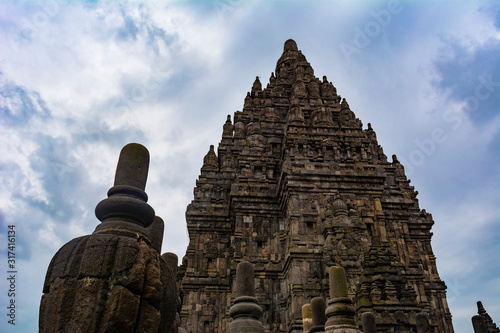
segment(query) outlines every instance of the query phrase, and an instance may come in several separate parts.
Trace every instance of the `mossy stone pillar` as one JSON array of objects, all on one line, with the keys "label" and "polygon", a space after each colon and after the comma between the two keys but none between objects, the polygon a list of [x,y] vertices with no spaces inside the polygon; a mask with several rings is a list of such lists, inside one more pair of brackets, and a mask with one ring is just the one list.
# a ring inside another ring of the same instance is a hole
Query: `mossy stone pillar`
[{"label": "mossy stone pillar", "polygon": [[237,265],[236,274],[236,297],[233,304],[230,309],[230,315],[233,319],[229,327],[228,333],[263,333],[263,326],[259,319],[262,315],[262,310],[255,297],[255,278],[253,265],[247,261],[243,261]]}]

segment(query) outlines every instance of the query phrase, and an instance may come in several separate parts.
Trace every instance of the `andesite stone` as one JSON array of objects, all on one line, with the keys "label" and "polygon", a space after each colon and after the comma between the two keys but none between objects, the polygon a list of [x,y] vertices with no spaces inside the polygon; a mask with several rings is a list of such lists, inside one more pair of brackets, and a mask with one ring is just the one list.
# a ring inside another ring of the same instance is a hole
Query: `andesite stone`
[{"label": "andesite stone", "polygon": [[310,329],[310,333],[316,332],[320,333],[325,331],[325,324],[327,319],[325,313],[326,308],[326,304],[325,300],[321,297],[316,297],[311,300],[312,322],[312,326]]},{"label": "andesite stone", "polygon": [[309,331],[312,325],[312,313],[311,304],[309,303],[302,305],[302,317],[303,329],[303,333],[309,333]]},{"label": "andesite stone", "polygon": [[120,154],[114,185],[108,192],[108,198],[100,202],[96,208],[96,215],[102,223],[97,226],[93,234],[76,238],[64,245],[54,256],[47,270],[40,307],[39,332],[141,332],[178,333],[174,320],[178,308],[169,306],[178,302],[175,274],[159,256],[163,234],[163,221],[155,215],[154,211],[147,203],[147,195],[144,191],[149,167],[149,153],[145,147],[139,144],[129,144],[124,147]]},{"label": "andesite stone", "polygon": [[472,326],[473,324],[474,333],[489,333],[486,323],[485,319],[480,315],[474,315],[472,318]]},{"label": "andesite stone", "polygon": [[259,320],[262,314],[262,310],[254,296],[255,295],[254,282],[255,278],[253,265],[246,261],[242,261],[237,265],[236,274],[236,297],[233,304],[230,309],[229,312],[233,320],[229,326],[228,333],[262,333],[264,332],[262,323]]},{"label": "andesite stone", "polygon": [[[484,320],[484,322],[487,328],[487,332],[490,333],[500,333],[500,329],[498,327],[493,321],[485,309],[481,301],[477,302],[478,313]],[[478,319],[475,320],[478,321]]]},{"label": "andesite stone", "polygon": [[361,317],[362,321],[363,333],[377,333],[375,317],[374,317],[373,313],[369,312],[364,312]]},{"label": "andesite stone", "polygon": [[326,333],[362,333],[358,329],[354,317],[356,313],[352,303],[352,301],[348,295],[347,281],[346,279],[344,267],[332,266],[329,271],[330,289],[330,299],[328,302],[328,307],[325,312],[328,318],[325,324],[325,329]]},{"label": "andesite stone", "polygon": [[248,94],[242,96],[242,108],[221,119],[221,141],[209,148],[194,189],[194,198],[185,211],[190,242],[178,273],[178,282],[182,290],[181,326],[190,333],[225,332],[232,321],[229,311],[235,292],[236,263],[247,260],[255,267],[255,293],[263,310],[262,325],[266,331],[278,333],[302,333],[305,324],[301,307],[315,297],[328,294],[330,280],[324,274],[333,266],[344,267],[347,282],[346,291],[355,315],[348,324],[361,328],[361,313],[371,312],[376,316],[378,331],[401,333],[415,330],[415,313],[433,313],[429,318],[430,333],[453,333],[451,316],[446,300],[446,286],[439,276],[431,244],[433,219],[431,215],[419,207],[417,193],[406,176],[404,167],[394,155],[390,162],[378,142],[374,128],[369,124],[365,128],[345,98],[341,97],[326,76],[316,77],[312,66],[291,38],[285,45],[267,84],[259,77],[249,84]]},{"label": "andesite stone", "polygon": [[429,327],[428,317],[426,314],[420,313],[416,315],[416,325],[417,333],[426,333]]},{"label": "andesite stone", "polygon": [[[446,286],[439,276],[431,244],[433,217],[419,206],[417,194],[395,154],[388,160],[370,123],[365,128],[328,78],[319,79],[296,43],[289,39],[265,88],[258,76],[244,99],[243,108],[226,118],[218,146],[210,145],[194,189],[194,199],[185,211],[190,244],[179,268],[175,254],[161,254],[164,224],[149,204],[145,190],[149,164],[149,152],[141,144],[128,144],[120,154],[114,184],[96,208],[96,216],[101,222],[92,234],[72,239],[56,253],[48,268],[40,308],[39,332],[112,332],[203,333],[209,332],[286,333],[320,332],[323,319],[319,297],[329,294],[324,331],[328,333],[355,333],[363,325],[365,332],[407,332],[454,333],[446,298]],[[474,329],[495,333],[500,331],[478,301],[478,316],[473,319]]]}]

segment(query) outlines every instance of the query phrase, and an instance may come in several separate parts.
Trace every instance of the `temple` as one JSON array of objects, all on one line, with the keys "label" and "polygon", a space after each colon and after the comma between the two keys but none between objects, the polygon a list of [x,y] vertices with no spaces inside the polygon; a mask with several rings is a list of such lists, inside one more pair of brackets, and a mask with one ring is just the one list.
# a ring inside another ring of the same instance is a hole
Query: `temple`
[{"label": "temple", "polygon": [[453,333],[450,313],[446,300],[446,286],[439,276],[431,246],[432,216],[418,206],[417,194],[395,155],[388,161],[370,124],[365,128],[325,75],[322,80],[316,77],[313,69],[293,40],[288,40],[265,89],[257,76],[244,101],[243,109],[227,117],[217,149],[212,146],[205,157],[194,191],[194,199],[187,209],[186,216],[190,242],[179,272],[182,300],[181,321],[189,332],[224,332],[231,321],[229,314],[236,264],[244,259],[255,266],[256,296],[263,308],[263,325],[266,332],[302,332],[302,306],[313,298],[327,295],[329,286],[327,273],[330,266],[338,265],[344,268],[349,282],[348,289],[359,318],[363,312],[374,312],[378,329],[384,332],[409,332],[418,312],[429,313],[430,332]]},{"label": "temple", "polygon": [[[120,154],[114,184],[94,211],[101,222],[92,234],[72,239],[56,253],[48,268],[40,308],[39,332],[206,333],[392,333],[399,332],[434,333],[454,333],[446,298],[446,286],[439,276],[431,246],[432,216],[418,206],[417,195],[395,154],[388,162],[370,124],[365,128],[325,75],[321,81],[293,40],[288,40],[266,87],[257,78],[244,100],[243,109],[227,117],[217,149],[212,145],[204,158],[201,173],[194,189],[194,198],[185,211],[190,243],[179,267],[175,253],[161,254],[164,224],[149,204],[145,188],[149,165],[149,153],[145,147],[135,143],[126,145]],[[474,333],[500,333],[495,323],[478,301],[478,315],[471,317]]]}]

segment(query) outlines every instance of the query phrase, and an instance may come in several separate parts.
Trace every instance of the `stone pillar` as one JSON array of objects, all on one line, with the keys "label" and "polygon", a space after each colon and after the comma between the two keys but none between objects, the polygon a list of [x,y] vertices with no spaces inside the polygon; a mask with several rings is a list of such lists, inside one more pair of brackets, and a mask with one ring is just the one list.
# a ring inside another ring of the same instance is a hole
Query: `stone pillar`
[{"label": "stone pillar", "polygon": [[427,315],[423,313],[420,313],[416,315],[416,327],[417,333],[426,333],[429,328],[429,323]]},{"label": "stone pillar", "polygon": [[176,254],[168,252],[161,255],[160,266],[160,272],[163,286],[164,286],[161,308],[161,321],[158,333],[178,333],[180,324],[180,308],[181,302],[177,292],[176,281],[171,277],[176,277],[178,266],[178,258]]},{"label": "stone pillar", "polygon": [[325,326],[325,331],[328,333],[353,333],[362,332],[357,329],[354,317],[356,313],[353,306],[352,301],[348,296],[347,282],[346,280],[344,268],[336,266],[330,268],[329,282],[330,284],[330,299],[328,302],[328,307],[326,311],[327,320]]},{"label": "stone pillar", "polygon": [[233,304],[230,309],[230,316],[232,317],[232,321],[229,327],[228,333],[263,333],[263,326],[259,319],[262,315],[262,310],[255,297],[255,279],[253,265],[247,261],[243,261],[238,264],[236,271],[236,297]]},{"label": "stone pillar", "polygon": [[366,333],[375,333],[377,332],[376,327],[375,317],[374,317],[373,313],[369,312],[366,312],[362,314],[362,320],[363,332]]},{"label": "stone pillar", "polygon": [[316,297],[311,300],[312,320],[312,326],[310,329],[310,333],[314,333],[315,332],[320,333],[324,333],[326,320],[327,319],[325,313],[326,308],[326,304],[325,300],[321,297]]},{"label": "stone pillar", "polygon": [[156,216],[153,222],[150,226],[146,228],[146,231],[148,235],[151,242],[151,246],[160,254],[162,245],[164,230],[164,223],[162,219],[160,217]]},{"label": "stone pillar", "polygon": [[488,330],[485,319],[480,315],[476,315],[472,317],[472,324],[474,329],[474,333],[488,333]]},{"label": "stone pillar", "polygon": [[312,325],[312,318],[311,305],[312,304],[308,303],[304,305],[303,304],[302,311],[303,333],[309,333],[309,331]]}]

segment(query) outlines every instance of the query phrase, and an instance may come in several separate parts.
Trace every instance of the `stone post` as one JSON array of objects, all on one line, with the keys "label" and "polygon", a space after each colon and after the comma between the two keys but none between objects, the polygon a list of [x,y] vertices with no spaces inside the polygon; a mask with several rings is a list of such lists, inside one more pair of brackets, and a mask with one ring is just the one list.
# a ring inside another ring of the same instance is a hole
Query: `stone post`
[{"label": "stone post", "polygon": [[416,327],[417,333],[426,333],[429,327],[429,324],[427,315],[423,313],[420,313],[416,315]]},{"label": "stone post", "polygon": [[377,332],[376,327],[375,317],[374,317],[373,313],[369,312],[364,312],[366,313],[363,313],[361,318],[362,320],[363,332],[366,333],[375,333]]},{"label": "stone post", "polygon": [[302,311],[303,333],[308,333],[311,331],[309,331],[312,325],[312,318],[311,305],[312,304],[308,303],[304,305],[303,304]]},{"label": "stone post", "polygon": [[316,297],[311,300],[312,320],[312,326],[310,329],[310,333],[314,333],[315,332],[320,333],[324,333],[326,320],[327,319],[325,313],[326,308],[326,304],[325,300],[321,297]]},{"label": "stone post", "polygon": [[335,266],[330,268],[329,282],[330,284],[330,299],[328,302],[328,307],[326,311],[327,320],[325,326],[325,331],[328,333],[353,333],[362,332],[357,329],[354,317],[356,313],[353,306],[352,301],[348,296],[348,290],[344,267]]},{"label": "stone post", "polygon": [[160,254],[162,245],[164,230],[164,223],[162,219],[160,217],[156,216],[153,222],[150,226],[146,228],[146,231],[151,242],[151,246]]},{"label": "stone post", "polygon": [[474,331],[474,333],[488,333],[488,330],[485,319],[480,315],[476,315],[472,317],[472,323]]},{"label": "stone post", "polygon": [[236,274],[236,297],[229,311],[230,315],[233,319],[229,327],[228,333],[263,333],[263,326],[259,319],[262,315],[262,310],[255,297],[255,279],[253,265],[246,261],[242,261],[237,265]]},{"label": "stone post", "polygon": [[179,314],[181,302],[178,295],[177,290],[176,282],[175,278],[177,274],[178,264],[178,258],[176,254],[168,252],[161,255],[160,264],[160,271],[162,283],[164,287],[163,290],[163,294],[161,306],[161,318],[160,327],[157,333],[178,333],[180,322],[180,318]]}]

